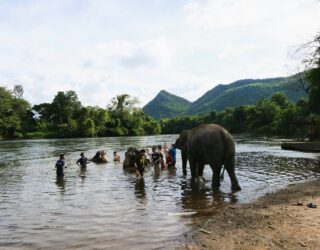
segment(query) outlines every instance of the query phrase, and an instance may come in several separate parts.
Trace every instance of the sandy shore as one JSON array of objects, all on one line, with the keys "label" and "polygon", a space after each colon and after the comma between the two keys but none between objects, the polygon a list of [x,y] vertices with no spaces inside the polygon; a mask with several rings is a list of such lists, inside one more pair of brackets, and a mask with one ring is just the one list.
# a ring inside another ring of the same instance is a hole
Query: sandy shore
[{"label": "sandy shore", "polygon": [[[230,205],[225,207],[217,214],[211,217],[195,221],[196,229],[187,236],[187,240],[181,247],[181,249],[281,249],[320,249],[320,180],[316,180],[305,183],[297,184],[286,188],[275,193],[269,194],[259,199],[253,203],[241,205]],[[318,204],[318,208],[312,208],[306,207],[308,203]],[[304,205],[296,205],[298,201]]]}]

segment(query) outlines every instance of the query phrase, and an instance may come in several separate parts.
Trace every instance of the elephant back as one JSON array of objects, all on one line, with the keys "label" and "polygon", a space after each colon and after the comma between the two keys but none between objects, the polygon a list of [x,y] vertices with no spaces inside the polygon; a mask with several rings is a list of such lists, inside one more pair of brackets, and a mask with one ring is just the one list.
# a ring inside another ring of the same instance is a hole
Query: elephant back
[{"label": "elephant back", "polygon": [[204,163],[209,163],[211,158],[217,159],[221,159],[222,162],[226,157],[234,155],[235,151],[235,146],[234,141],[231,134],[226,130],[222,127],[216,124],[204,124],[190,130],[188,139],[187,144],[188,151],[188,155],[192,157],[193,156],[201,160],[203,159]]}]

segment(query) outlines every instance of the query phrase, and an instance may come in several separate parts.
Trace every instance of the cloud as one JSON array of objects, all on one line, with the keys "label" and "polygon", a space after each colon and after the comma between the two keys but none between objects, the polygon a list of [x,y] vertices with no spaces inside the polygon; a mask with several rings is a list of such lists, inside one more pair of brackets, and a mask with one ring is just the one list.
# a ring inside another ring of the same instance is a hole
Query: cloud
[{"label": "cloud", "polygon": [[310,41],[320,28],[319,18],[320,4],[310,0],[284,0],[280,2],[276,0],[192,0],[188,2],[180,1],[77,1],[32,0],[28,1],[0,1],[0,52],[2,59],[0,63],[0,83],[12,89],[14,84],[23,84],[25,91],[25,97],[33,104],[52,101],[58,91],[75,90],[84,105],[93,105],[106,106],[114,95],[125,93],[138,97],[143,105],[150,101],[162,88],[192,101],[218,84],[227,83],[244,78],[260,78],[289,75],[295,72],[287,70],[296,63],[287,56],[290,46]]}]

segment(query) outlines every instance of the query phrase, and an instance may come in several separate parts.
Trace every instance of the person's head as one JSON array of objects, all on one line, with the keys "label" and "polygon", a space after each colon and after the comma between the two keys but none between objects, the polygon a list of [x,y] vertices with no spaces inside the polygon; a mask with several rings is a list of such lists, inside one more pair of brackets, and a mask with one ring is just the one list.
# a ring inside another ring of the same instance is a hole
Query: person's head
[{"label": "person's head", "polygon": [[60,158],[61,160],[65,158],[64,154],[60,154]]},{"label": "person's head", "polygon": [[145,149],[141,149],[140,152],[141,155],[146,153],[146,150]]},{"label": "person's head", "polygon": [[117,151],[114,151],[113,154],[114,156],[117,155]]},{"label": "person's head", "polygon": [[162,146],[160,145],[158,145],[158,150],[161,151],[162,150]]},{"label": "person's head", "polygon": [[79,155],[82,157],[84,157],[84,152],[83,152]]},{"label": "person's head", "polygon": [[171,147],[174,148],[175,148],[175,144],[171,144]]},{"label": "person's head", "polygon": [[154,147],[156,146],[152,147],[152,152],[155,153],[156,151],[156,147]]}]

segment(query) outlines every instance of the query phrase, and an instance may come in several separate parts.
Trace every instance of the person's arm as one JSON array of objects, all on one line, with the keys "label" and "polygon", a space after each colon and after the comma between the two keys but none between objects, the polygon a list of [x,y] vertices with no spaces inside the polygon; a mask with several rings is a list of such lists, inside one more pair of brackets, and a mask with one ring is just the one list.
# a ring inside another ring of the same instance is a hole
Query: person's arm
[{"label": "person's arm", "polygon": [[79,167],[80,165],[80,159],[78,159],[76,163]]}]

